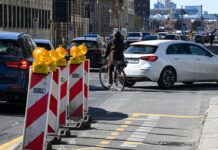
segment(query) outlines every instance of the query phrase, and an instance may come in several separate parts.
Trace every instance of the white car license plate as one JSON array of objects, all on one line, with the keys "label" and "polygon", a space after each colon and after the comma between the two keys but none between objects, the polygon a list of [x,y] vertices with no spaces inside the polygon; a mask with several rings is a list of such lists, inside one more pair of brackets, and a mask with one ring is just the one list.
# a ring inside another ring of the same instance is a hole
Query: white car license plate
[{"label": "white car license plate", "polygon": [[136,58],[130,58],[126,59],[128,63],[139,63],[139,60]]}]

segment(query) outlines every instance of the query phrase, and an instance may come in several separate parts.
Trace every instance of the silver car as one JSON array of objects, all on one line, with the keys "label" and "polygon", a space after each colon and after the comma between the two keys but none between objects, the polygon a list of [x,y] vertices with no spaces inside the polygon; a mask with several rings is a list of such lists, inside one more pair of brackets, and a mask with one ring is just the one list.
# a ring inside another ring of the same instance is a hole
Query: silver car
[{"label": "silver car", "polygon": [[214,81],[218,81],[218,72],[217,74],[218,66],[218,56],[214,54],[207,49],[198,44],[191,42],[186,41],[164,40],[154,40],[152,41],[145,41],[133,43],[124,53],[126,59],[128,63],[125,69],[126,74],[128,81],[126,86],[134,86],[135,82],[142,81],[152,81],[157,82],[160,88],[169,88],[173,87],[175,82],[182,82],[186,84],[191,84],[195,82]]}]

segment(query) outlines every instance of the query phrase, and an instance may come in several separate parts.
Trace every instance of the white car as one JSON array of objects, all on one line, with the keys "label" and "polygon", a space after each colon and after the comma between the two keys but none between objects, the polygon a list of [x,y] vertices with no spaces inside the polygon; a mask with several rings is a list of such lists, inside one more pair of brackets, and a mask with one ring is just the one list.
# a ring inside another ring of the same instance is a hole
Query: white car
[{"label": "white car", "polygon": [[133,41],[137,42],[135,41],[141,41],[143,37],[142,32],[129,32],[127,36],[127,41],[131,42]]},{"label": "white car", "polygon": [[191,42],[184,41],[166,40],[154,40],[152,41],[144,41],[132,43],[130,47],[124,52],[125,58],[127,62],[127,66],[125,70],[127,81],[126,85],[130,87],[134,85],[137,81],[152,81],[157,82],[160,88],[169,88],[173,87],[175,82],[182,82],[186,84],[191,84],[195,82],[214,81],[218,81],[218,56],[214,54],[205,48],[198,44]]}]

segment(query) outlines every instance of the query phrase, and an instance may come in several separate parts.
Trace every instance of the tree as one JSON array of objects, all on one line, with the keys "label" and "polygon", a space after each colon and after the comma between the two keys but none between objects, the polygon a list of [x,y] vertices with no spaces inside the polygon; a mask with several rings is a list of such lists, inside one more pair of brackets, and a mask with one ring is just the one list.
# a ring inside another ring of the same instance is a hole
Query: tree
[{"label": "tree", "polygon": [[175,23],[174,28],[178,30],[181,30],[182,28],[182,21],[181,20],[177,20]]},{"label": "tree", "polygon": [[192,25],[192,30],[197,31],[199,29],[197,28],[201,26],[201,21],[197,20],[193,22]]}]

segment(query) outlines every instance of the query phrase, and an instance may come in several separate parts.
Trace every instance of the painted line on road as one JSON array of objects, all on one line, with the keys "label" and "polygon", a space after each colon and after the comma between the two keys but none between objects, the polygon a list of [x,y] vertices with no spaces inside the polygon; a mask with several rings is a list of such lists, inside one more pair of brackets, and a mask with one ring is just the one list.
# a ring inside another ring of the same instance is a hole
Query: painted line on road
[{"label": "painted line on road", "polygon": [[[143,144],[143,142],[149,133],[153,128],[154,127],[155,127],[160,118],[159,116],[148,116],[142,125],[143,126],[138,127],[135,131],[136,132],[133,132],[129,138],[120,145],[122,147],[135,147],[135,149],[138,145]],[[151,126],[149,127],[144,127],[145,123],[146,125],[148,124]]]},{"label": "painted line on road", "polygon": [[8,142],[1,145],[0,146],[0,150],[5,150],[14,145],[15,144],[16,144],[23,141],[23,136],[20,136]]},{"label": "painted line on road", "polygon": [[[133,113],[133,117],[148,116],[164,117],[169,118],[177,118],[192,119],[197,119],[205,117],[203,115],[197,116],[193,116],[179,115],[175,115],[161,114],[153,114],[139,113]],[[136,119],[137,118],[132,119],[134,118],[129,118],[127,119],[132,120]]]},{"label": "painted line on road", "polygon": [[117,128],[112,132],[111,133],[110,135],[105,138],[105,139],[100,141],[100,143],[95,146],[98,147],[103,148],[107,145],[108,145],[113,141],[111,140],[115,140],[116,137],[127,128],[128,128],[131,123],[132,125],[132,121],[125,121],[124,123]]}]

